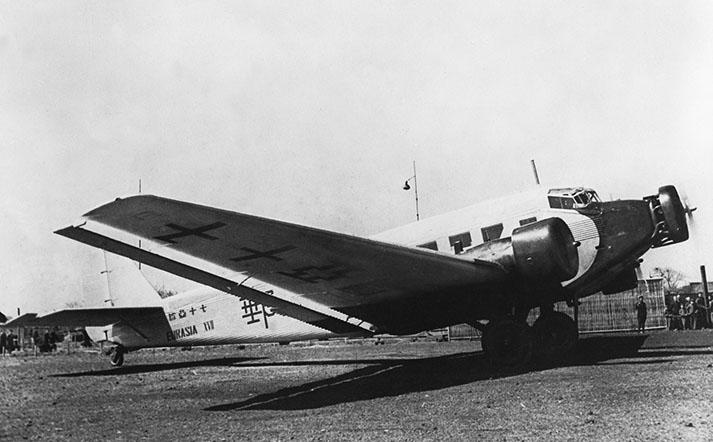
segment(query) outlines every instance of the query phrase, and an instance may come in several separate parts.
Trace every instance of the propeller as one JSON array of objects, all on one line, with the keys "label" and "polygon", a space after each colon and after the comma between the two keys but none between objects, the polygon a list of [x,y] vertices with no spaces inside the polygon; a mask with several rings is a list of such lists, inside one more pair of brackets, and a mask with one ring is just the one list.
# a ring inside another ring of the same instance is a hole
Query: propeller
[{"label": "propeller", "polygon": [[690,203],[690,199],[684,190],[681,194],[681,201],[683,205],[684,211],[686,215],[686,220],[690,231],[693,235],[691,236],[697,236],[695,218],[693,213],[698,209]]}]

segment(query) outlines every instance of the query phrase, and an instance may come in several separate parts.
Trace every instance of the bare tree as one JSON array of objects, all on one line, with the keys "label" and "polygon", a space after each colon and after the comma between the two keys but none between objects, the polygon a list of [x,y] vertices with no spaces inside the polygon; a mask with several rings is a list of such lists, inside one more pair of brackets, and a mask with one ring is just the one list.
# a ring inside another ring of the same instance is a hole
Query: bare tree
[{"label": "bare tree", "polygon": [[84,307],[84,303],[80,301],[74,300],[73,301],[69,301],[65,303],[65,307],[68,308],[79,308]]},{"label": "bare tree", "polygon": [[654,267],[651,272],[650,277],[659,277],[663,279],[664,289],[666,293],[671,293],[677,291],[683,282],[684,276],[682,273],[674,269],[667,267]]},{"label": "bare tree", "polygon": [[175,290],[169,289],[164,286],[166,285],[162,285],[162,286],[156,289],[159,295],[162,299],[176,295],[177,293]]}]

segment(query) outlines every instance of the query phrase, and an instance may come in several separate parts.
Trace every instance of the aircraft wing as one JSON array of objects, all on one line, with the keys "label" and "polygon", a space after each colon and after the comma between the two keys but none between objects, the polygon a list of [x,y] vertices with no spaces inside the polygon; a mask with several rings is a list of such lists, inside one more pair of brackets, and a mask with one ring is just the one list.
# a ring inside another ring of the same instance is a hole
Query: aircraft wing
[{"label": "aircraft wing", "polygon": [[121,322],[130,324],[143,323],[151,323],[160,324],[167,321],[162,307],[141,307],[113,308],[64,309],[41,315],[33,313],[27,313],[8,322],[4,327],[42,327],[65,326],[92,327],[100,327]]},{"label": "aircraft wing", "polygon": [[[490,262],[423,249],[397,245],[255,216],[148,195],[141,195],[113,201],[84,215],[86,219],[149,239],[186,254],[253,277],[290,291],[320,304],[392,331],[418,327],[436,306],[448,308],[449,294],[461,292],[464,287],[473,288],[502,285],[509,275],[499,266]],[[80,227],[70,227],[56,232],[70,237]]]}]

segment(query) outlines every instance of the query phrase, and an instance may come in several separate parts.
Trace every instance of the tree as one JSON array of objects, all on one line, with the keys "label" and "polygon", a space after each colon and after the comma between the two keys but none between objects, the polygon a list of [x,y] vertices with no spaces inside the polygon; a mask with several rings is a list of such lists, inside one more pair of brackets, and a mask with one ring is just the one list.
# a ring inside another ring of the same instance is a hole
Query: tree
[{"label": "tree", "polygon": [[168,289],[163,284],[161,287],[156,289],[159,295],[162,299],[176,295],[178,293],[174,290]]},{"label": "tree", "polygon": [[677,291],[684,279],[684,275],[680,272],[674,269],[667,267],[654,267],[651,272],[650,277],[659,277],[663,279],[664,289],[667,294]]},{"label": "tree", "polygon": [[65,308],[70,308],[68,309],[76,308],[80,308],[84,307],[84,302],[79,301],[75,300],[73,300],[65,303]]}]

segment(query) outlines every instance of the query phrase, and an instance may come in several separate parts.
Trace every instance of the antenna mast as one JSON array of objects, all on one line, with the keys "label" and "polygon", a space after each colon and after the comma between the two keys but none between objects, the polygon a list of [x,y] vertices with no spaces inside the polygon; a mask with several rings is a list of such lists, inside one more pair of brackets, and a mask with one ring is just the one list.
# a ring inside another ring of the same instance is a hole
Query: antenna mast
[{"label": "antenna mast", "polygon": [[535,180],[536,184],[539,185],[540,185],[540,181],[537,170],[536,166],[535,161],[533,158],[531,161],[531,164]]}]

